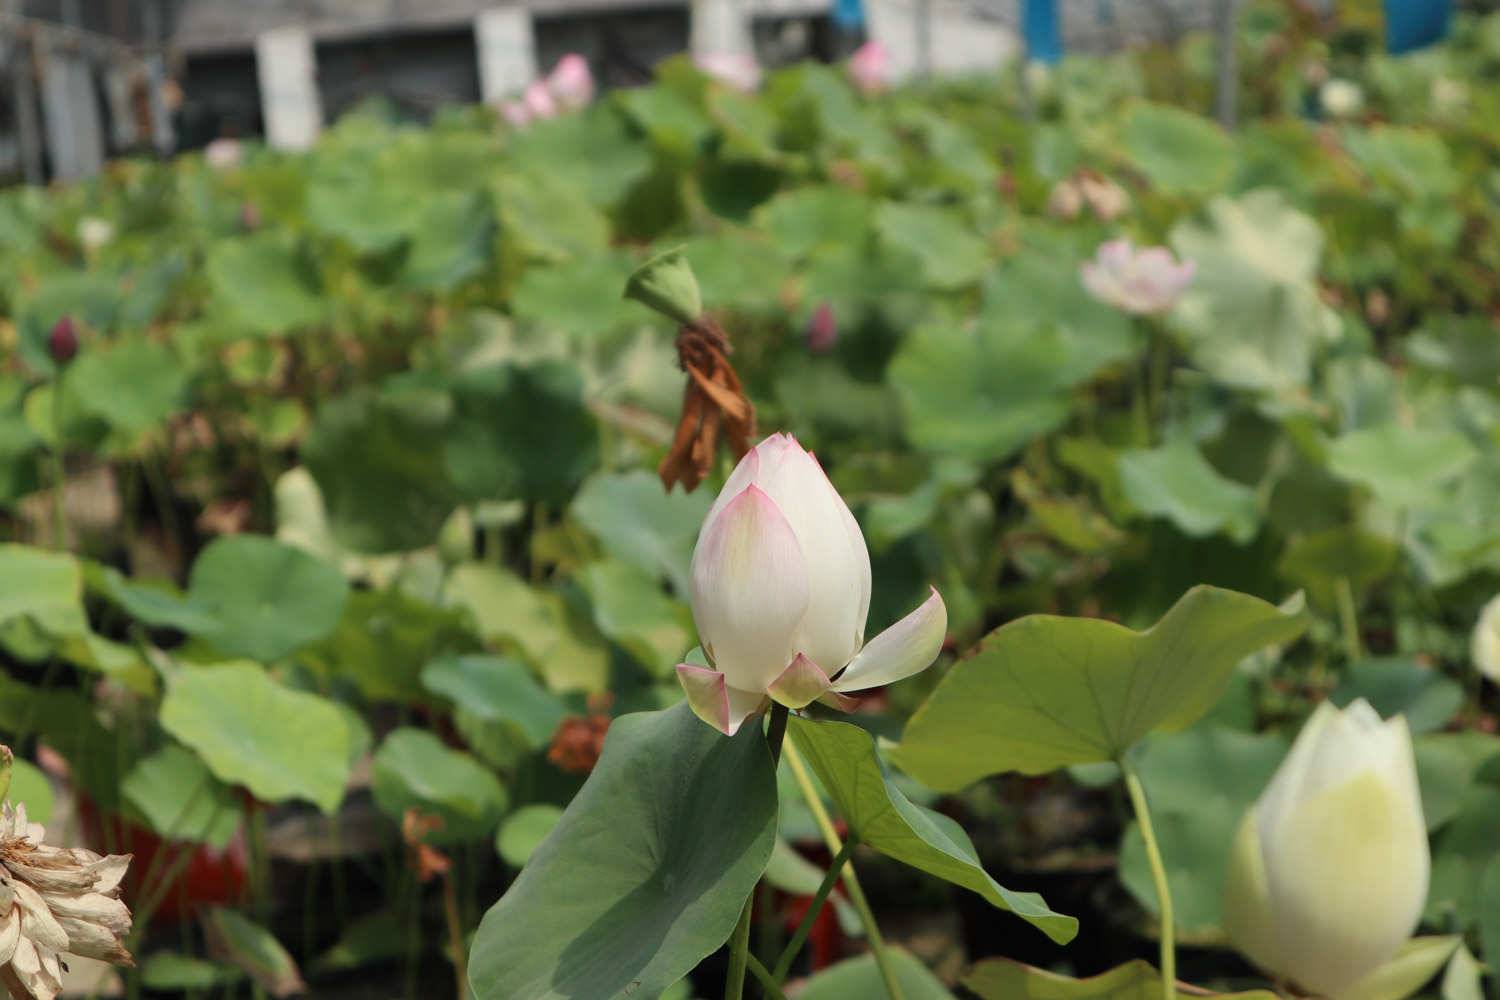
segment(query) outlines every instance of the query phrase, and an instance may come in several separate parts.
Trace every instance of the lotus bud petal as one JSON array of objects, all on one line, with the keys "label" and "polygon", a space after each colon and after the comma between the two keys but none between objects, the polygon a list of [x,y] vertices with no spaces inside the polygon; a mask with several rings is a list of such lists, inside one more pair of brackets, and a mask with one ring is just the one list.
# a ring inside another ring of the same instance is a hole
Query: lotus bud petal
[{"label": "lotus bud petal", "polygon": [[1342,711],[1325,702],[1308,721],[1275,776],[1243,821],[1233,848],[1226,887],[1225,928],[1232,942],[1257,965],[1315,995],[1335,997],[1389,960],[1416,929],[1426,900],[1430,871],[1430,855],[1409,730],[1402,716],[1385,721],[1362,699]]},{"label": "lotus bud petal", "polygon": [[1489,601],[1482,610],[1471,637],[1471,654],[1473,662],[1483,676],[1487,677],[1496,684],[1500,684],[1500,595]]},{"label": "lotus bud petal", "polygon": [[594,79],[587,60],[579,53],[569,53],[561,58],[546,81],[546,88],[560,108],[567,110],[577,110],[585,107],[593,100],[596,88]]}]

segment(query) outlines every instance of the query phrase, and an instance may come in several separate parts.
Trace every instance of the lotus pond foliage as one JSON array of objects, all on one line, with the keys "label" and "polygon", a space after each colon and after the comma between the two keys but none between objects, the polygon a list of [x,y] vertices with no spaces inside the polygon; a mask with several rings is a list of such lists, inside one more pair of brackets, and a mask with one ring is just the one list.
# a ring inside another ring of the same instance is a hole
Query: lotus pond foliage
[{"label": "lotus pond foliage", "polygon": [[[1196,996],[1480,1000],[1500,987],[1500,13],[1458,16],[1445,44],[1393,58],[1357,17],[1329,27],[1271,2],[1247,4],[1239,22],[1239,127],[1207,118],[1216,70],[1209,38],[1031,71],[892,85],[878,46],[843,64],[760,69],[728,57],[666,60],[649,86],[601,93],[575,56],[502,108],[453,108],[418,126],[377,105],[346,114],[304,155],[226,142],[164,162],[124,160],[80,184],[0,190],[0,733],[14,752],[0,864],[0,944],[7,984],[51,1000],[70,952],[137,964],[118,973],[128,994],[329,995],[375,982],[387,994],[505,999],[759,996],[1115,1000]],[[58,851],[109,872],[70,888],[28,867],[40,824],[94,850]]]}]

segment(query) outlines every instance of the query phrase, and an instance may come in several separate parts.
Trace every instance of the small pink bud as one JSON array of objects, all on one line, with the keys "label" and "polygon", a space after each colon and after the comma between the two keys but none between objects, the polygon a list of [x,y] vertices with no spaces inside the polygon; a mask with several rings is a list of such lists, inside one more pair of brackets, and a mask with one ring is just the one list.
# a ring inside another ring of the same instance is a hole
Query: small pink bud
[{"label": "small pink bud", "polygon": [[546,81],[547,90],[560,108],[566,110],[577,110],[589,105],[595,93],[595,83],[588,62],[578,53],[569,53],[561,58]]},{"label": "small pink bud", "polygon": [[867,96],[879,93],[888,87],[890,70],[888,52],[879,41],[869,41],[862,45],[851,56],[847,65],[848,72],[857,89]]},{"label": "small pink bud", "polygon": [[836,317],[830,303],[824,301],[816,307],[807,324],[806,333],[807,348],[814,354],[822,354],[832,350],[837,340],[838,332]]},{"label": "small pink bud", "polygon": [[557,101],[549,90],[545,81],[538,80],[530,84],[523,93],[522,100],[533,120],[548,119],[555,117],[558,113]]},{"label": "small pink bud", "polygon": [[67,365],[76,355],[80,346],[74,322],[71,316],[64,315],[55,323],[48,336],[48,349],[50,357],[57,365]]}]

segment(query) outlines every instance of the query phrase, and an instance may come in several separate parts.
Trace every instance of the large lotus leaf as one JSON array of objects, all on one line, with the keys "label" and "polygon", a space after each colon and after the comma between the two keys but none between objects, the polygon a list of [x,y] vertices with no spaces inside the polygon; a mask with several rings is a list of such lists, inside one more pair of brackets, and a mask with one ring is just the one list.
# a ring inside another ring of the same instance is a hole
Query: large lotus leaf
[{"label": "large lotus leaf", "polygon": [[341,802],[351,767],[349,725],[337,704],[313,694],[282,687],[255,663],[240,661],[205,667],[178,667],[168,679],[167,692],[159,713],[163,728],[199,755],[219,780],[246,787],[256,798],[269,803],[295,799],[311,801],[326,813],[333,812]]},{"label": "large lotus leaf", "polygon": [[1402,197],[1426,198],[1452,196],[1459,186],[1460,178],[1448,149],[1439,133],[1431,129],[1380,125],[1370,129],[1347,128],[1340,134],[1346,149],[1375,180],[1391,188]]},{"label": "large lotus leaf", "polygon": [[528,257],[550,262],[597,254],[607,248],[610,232],[608,220],[592,206],[576,187],[559,177],[550,167],[536,173],[503,175],[494,182],[500,225],[516,247]]},{"label": "large lotus leaf", "polygon": [[87,627],[82,605],[83,581],[78,562],[68,554],[11,543],[0,544],[0,626],[23,616],[43,630],[55,634],[69,634]]},{"label": "large lotus leaf", "polygon": [[1500,756],[1494,756],[1482,765],[1462,795],[1454,817],[1434,840],[1432,875],[1426,913],[1428,920],[1447,926],[1469,927],[1477,921],[1482,911],[1481,884],[1487,869],[1495,858],[1495,831],[1500,828]]},{"label": "large lotus leaf", "polygon": [[560,330],[581,341],[604,340],[622,328],[637,327],[649,319],[639,308],[619,295],[635,266],[633,259],[621,252],[611,251],[553,265],[529,267],[522,275],[512,295],[511,306],[515,317],[545,330]]},{"label": "large lotus leaf", "polygon": [[577,577],[589,598],[595,622],[601,632],[626,650],[650,673],[665,676],[681,658],[682,653],[691,646],[691,615],[685,606],[662,593],[656,580],[629,565],[611,559],[590,564]]},{"label": "large lotus leaf", "polygon": [[503,363],[466,372],[453,382],[456,416],[443,450],[451,479],[467,497],[478,500],[521,499],[556,503],[567,499],[597,461],[598,430],[584,403],[582,379],[575,365],[548,361],[525,367]]},{"label": "large lotus leaf", "polygon": [[891,781],[868,732],[849,723],[818,722],[797,718],[791,720],[789,733],[836,804],[838,812],[861,843],[923,871],[972,890],[997,907],[1015,913],[1061,944],[1077,935],[1077,919],[1053,912],[1039,894],[1008,890],[985,872],[969,837],[953,819],[914,804]]},{"label": "large lotus leaf", "polygon": [[1395,570],[1398,555],[1395,543],[1352,526],[1339,526],[1296,539],[1288,545],[1277,566],[1278,572],[1294,583],[1306,589],[1313,600],[1324,607],[1333,607],[1341,581],[1346,581],[1357,595]]},{"label": "large lotus leaf", "polygon": [[338,624],[350,591],[341,572],[301,550],[259,535],[222,536],[209,545],[195,561],[190,575],[188,597],[191,604],[206,611],[213,624],[194,633],[228,656],[243,656],[270,663],[330,634]]},{"label": "large lotus leaf", "polygon": [[238,830],[242,814],[240,802],[234,792],[218,781],[198,755],[176,744],[169,744],[160,750],[139,760],[123,780],[122,789],[123,796],[142,816],[153,831],[166,840],[203,842],[222,850]]},{"label": "large lotus leaf", "polygon": [[[983,961],[975,965],[962,980],[963,985],[983,1000],[1162,1000],[1163,984],[1161,974],[1147,962],[1138,960],[1086,979],[1077,979],[1039,969],[1009,960],[997,958]],[[1206,991],[1183,988],[1180,983],[1174,993],[1181,1000],[1192,1000],[1196,997],[1219,997],[1225,1000],[1278,1000],[1273,992],[1262,990],[1230,994],[1216,994]]]},{"label": "large lotus leaf", "polygon": [[1248,542],[1255,535],[1259,521],[1255,491],[1222,475],[1207,461],[1194,443],[1186,438],[1177,438],[1157,448],[1125,451],[1118,456],[1117,469],[1126,498],[1137,508],[1147,514],[1169,520],[1185,534],[1200,537],[1222,532],[1238,543]]},{"label": "large lotus leaf", "polygon": [[520,869],[556,826],[564,812],[560,807],[549,804],[532,804],[518,809],[507,816],[496,833],[496,851],[507,864]]},{"label": "large lotus leaf", "polygon": [[944,207],[884,201],[875,210],[875,227],[883,246],[912,261],[924,281],[930,288],[943,290],[962,288],[978,280],[990,264],[989,247],[958,214]]},{"label": "large lotus leaf", "polygon": [[1392,422],[1344,434],[1329,443],[1329,466],[1340,477],[1367,486],[1382,503],[1395,507],[1412,507],[1434,498],[1442,486],[1463,473],[1479,456],[1479,451],[1457,430],[1409,427]]},{"label": "large lotus leaf", "polygon": [[[1232,840],[1246,810],[1259,797],[1288,748],[1285,740],[1278,735],[1241,733],[1207,723],[1179,733],[1153,737],[1144,742],[1136,766],[1147,795],[1165,863],[1178,927],[1190,934],[1210,934],[1221,928],[1225,879]],[[1139,904],[1150,912],[1157,912],[1157,896],[1138,828],[1133,822],[1124,835],[1120,853],[1120,877]]]},{"label": "large lotus leaf", "polygon": [[217,302],[225,306],[245,329],[264,334],[282,333],[320,323],[326,316],[325,300],[321,296],[310,267],[299,255],[290,242],[279,234],[270,230],[252,235],[219,240],[212,244],[205,267],[209,283]]},{"label": "large lotus leaf", "polygon": [[429,198],[419,214],[407,251],[400,279],[402,287],[432,292],[447,292],[483,273],[489,265],[496,231],[494,205],[486,192],[445,192]]},{"label": "large lotus leaf", "polygon": [[905,769],[934,788],[954,791],[986,775],[1009,771],[1038,775],[1072,764],[1116,760],[1150,732],[1184,730],[1217,703],[1237,663],[1269,645],[1290,642],[1307,627],[1302,610],[1287,611],[1245,594],[1202,585],[1190,590],[1151,628],[1141,633],[1106,620],[1032,615],[1002,626],[983,640],[976,654],[958,662],[909,721],[894,758]]},{"label": "large lotus leaf", "polygon": [[[799,1000],[850,1000],[854,998],[881,998],[887,996],[885,984],[873,955],[866,954],[839,962],[819,971],[807,980],[796,995]],[[896,948],[887,948],[886,957],[907,1000],[953,1000],[953,995],[923,963],[906,951]]]},{"label": "large lotus leaf", "polygon": [[551,120],[536,122],[513,138],[509,156],[511,161],[534,174],[552,174],[562,178],[584,193],[594,206],[601,209],[615,205],[646,176],[652,165],[651,152],[615,107],[600,103],[580,114],[565,115]]},{"label": "large lotus leaf", "polygon": [[1204,221],[1183,220],[1172,231],[1170,241],[1179,256],[1196,264],[1195,276],[1171,318],[1186,336],[1193,361],[1226,385],[1255,389],[1285,390],[1306,385],[1319,344],[1330,335],[1332,315],[1319,298],[1315,279],[1324,241],[1316,221],[1291,207],[1279,192],[1259,189],[1235,198],[1217,197],[1209,204]]},{"label": "large lotus leaf", "polygon": [[491,836],[508,804],[508,796],[496,776],[467,753],[449,748],[435,735],[424,730],[404,726],[390,733],[373,756],[371,774],[372,791],[377,804],[384,813],[399,823],[409,809],[416,809],[425,816],[440,820],[442,825],[424,838],[435,844],[458,844]]},{"label": "large lotus leaf", "polygon": [[1140,103],[1131,107],[1124,117],[1121,139],[1124,155],[1146,175],[1154,187],[1171,194],[1203,194],[1222,189],[1228,180],[1234,163],[1234,145],[1228,134],[1208,118],[1181,108],[1160,104]]},{"label": "large lotus leaf", "polygon": [[660,995],[727,940],[770,855],[776,832],[776,779],[760,726],[747,725],[729,739],[700,722],[683,703],[669,710],[622,716],[611,725],[597,768],[501,900],[488,912],[475,935],[469,961],[469,982],[478,1000],[591,1000]]},{"label": "large lotus leaf", "polygon": [[216,906],[206,914],[203,922],[210,953],[216,958],[244,971],[272,996],[279,999],[304,994],[307,990],[295,960],[271,932],[234,910]]},{"label": "large lotus leaf", "polygon": [[868,198],[860,193],[841,186],[831,186],[803,187],[780,193],[757,210],[756,220],[771,236],[781,250],[790,255],[800,257],[822,246],[862,246],[871,234],[871,204]]},{"label": "large lotus leaf", "polygon": [[302,458],[321,490],[331,530],[338,543],[354,551],[378,553],[416,548],[431,543],[457,502],[457,494],[449,482],[440,446],[451,411],[451,400],[447,392],[405,379],[392,379],[379,389],[361,387],[320,407],[302,449]]},{"label": "large lotus leaf", "polygon": [[679,598],[689,595],[689,566],[698,531],[712,501],[708,490],[666,492],[657,476],[642,469],[623,473],[598,473],[586,480],[570,507],[572,516],[589,530],[609,553],[653,577],[667,577]]},{"label": "large lotus leaf", "polygon": [[50,822],[54,805],[54,796],[50,777],[39,768],[20,757],[12,760],[11,785],[6,799],[13,804],[25,804],[29,821],[45,825]]},{"label": "large lotus leaf", "polygon": [[316,231],[343,240],[358,253],[382,254],[408,237],[416,229],[416,219],[421,206],[421,193],[419,188],[404,188],[371,171],[367,162],[352,157],[331,162],[325,159],[310,180],[307,204],[307,221]]},{"label": "large lotus leaf", "polygon": [[106,349],[91,350],[80,355],[67,374],[68,389],[84,412],[97,416],[119,432],[135,434],[151,429],[183,406],[188,374],[171,349],[139,337],[116,342]]},{"label": "large lotus leaf", "polygon": [[568,711],[564,702],[541,686],[525,664],[515,659],[483,655],[444,656],[431,662],[422,670],[421,681],[429,691],[447,698],[458,708],[482,720],[512,724],[532,748],[545,747]]},{"label": "large lotus leaf", "polygon": [[367,700],[412,703],[427,700],[421,677],[423,667],[435,654],[447,649],[471,650],[475,645],[472,635],[463,625],[462,615],[451,609],[444,609],[417,598],[396,587],[353,591],[336,628],[326,639],[300,653],[299,658],[332,679],[352,682]]},{"label": "large lotus leaf", "polygon": [[909,332],[891,364],[890,379],[902,399],[909,439],[918,447],[983,463],[1005,459],[1029,442],[1063,424],[1070,410],[1068,392],[1077,374],[1064,359],[1072,357],[1067,336],[1060,327],[1038,328],[988,317],[969,330],[952,323],[925,325]]}]

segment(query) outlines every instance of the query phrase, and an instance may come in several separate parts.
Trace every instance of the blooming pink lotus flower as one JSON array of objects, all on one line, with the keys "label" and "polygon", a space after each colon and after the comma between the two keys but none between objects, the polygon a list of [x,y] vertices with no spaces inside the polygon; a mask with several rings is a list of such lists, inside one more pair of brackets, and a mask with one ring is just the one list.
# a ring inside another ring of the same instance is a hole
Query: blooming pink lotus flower
[{"label": "blooming pink lotus flower", "polygon": [[847,70],[855,86],[865,95],[873,95],[886,89],[889,83],[889,53],[880,42],[872,40],[861,45],[851,56],[847,64]]},{"label": "blooming pink lotus flower", "polygon": [[790,708],[801,708],[818,699],[846,710],[854,704],[845,694],[888,684],[924,670],[936,658],[946,634],[947,610],[936,590],[915,610],[866,644],[864,633],[871,592],[871,562],[858,524],[816,460],[790,436],[778,434],[764,440],[741,459],[704,521],[692,560],[691,604],[703,648],[713,667],[679,664],[676,671],[694,713],[729,736],[771,699]]},{"label": "blooming pink lotus flower", "polygon": [[1190,260],[1179,263],[1168,249],[1160,246],[1137,248],[1126,238],[1101,243],[1093,260],[1084,262],[1080,270],[1083,286],[1098,300],[1126,312],[1139,315],[1159,314],[1171,310],[1195,274],[1195,263]]},{"label": "blooming pink lotus flower", "polygon": [[718,53],[710,53],[694,56],[694,63],[700,71],[736,90],[747,93],[755,91],[760,85],[762,74],[761,69],[753,56],[746,54]]},{"label": "blooming pink lotus flower", "polygon": [[596,87],[588,62],[581,54],[569,53],[561,58],[546,80],[546,88],[558,107],[563,110],[577,110],[587,106],[594,98]]}]

